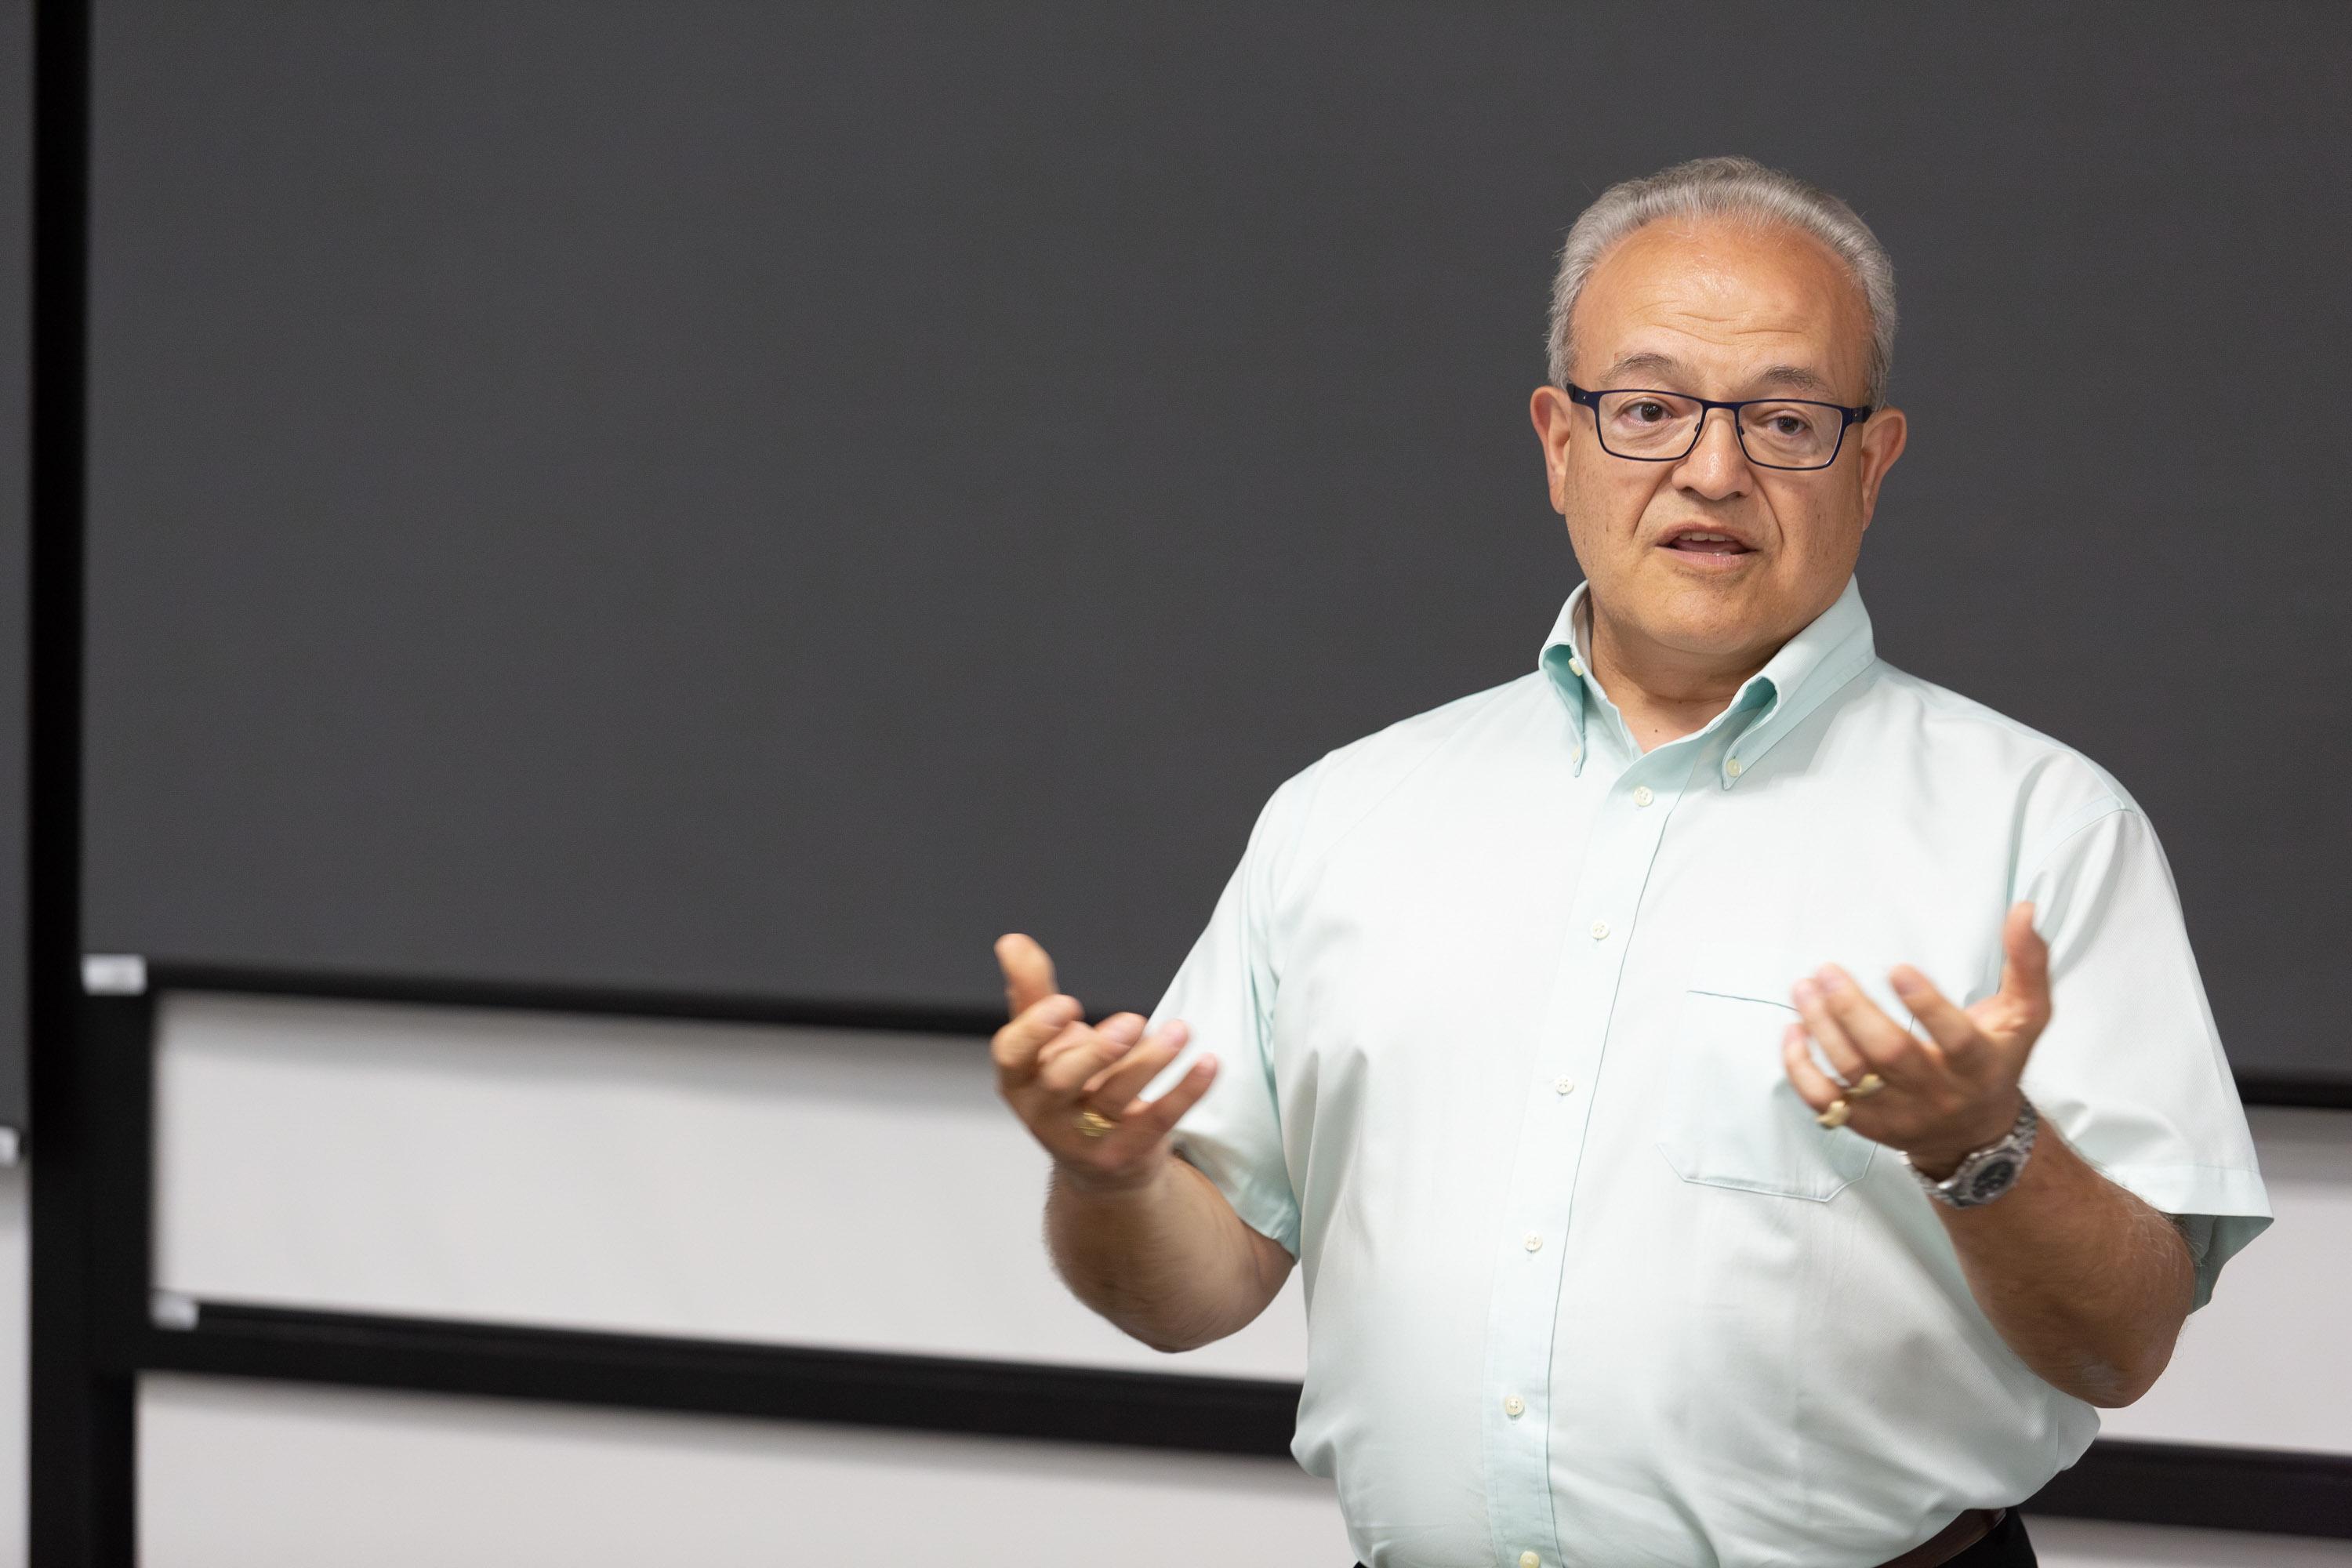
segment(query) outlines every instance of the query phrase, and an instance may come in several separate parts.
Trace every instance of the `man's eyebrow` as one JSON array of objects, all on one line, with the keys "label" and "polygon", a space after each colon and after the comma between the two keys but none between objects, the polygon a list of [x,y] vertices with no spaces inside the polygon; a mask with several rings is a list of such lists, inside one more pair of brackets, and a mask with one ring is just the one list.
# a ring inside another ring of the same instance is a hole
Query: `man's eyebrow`
[{"label": "man's eyebrow", "polygon": [[1799,391],[1827,393],[1832,389],[1830,382],[1819,374],[1801,366],[1782,364],[1771,367],[1754,378],[1754,384],[1768,385]]},{"label": "man's eyebrow", "polygon": [[1604,386],[1622,385],[1624,377],[1633,374],[1648,374],[1667,378],[1682,375],[1684,369],[1681,362],[1668,355],[1653,352],[1640,352],[1622,356],[1608,368],[1601,384]]}]

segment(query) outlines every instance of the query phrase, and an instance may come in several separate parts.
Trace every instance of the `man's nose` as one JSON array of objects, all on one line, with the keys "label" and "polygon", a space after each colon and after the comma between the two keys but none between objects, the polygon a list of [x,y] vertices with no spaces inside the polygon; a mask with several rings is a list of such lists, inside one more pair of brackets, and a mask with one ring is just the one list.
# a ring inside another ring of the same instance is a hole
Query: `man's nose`
[{"label": "man's nose", "polygon": [[1712,500],[1721,500],[1745,493],[1753,484],[1754,473],[1740,445],[1733,410],[1711,408],[1704,411],[1697,441],[1674,470],[1675,485]]}]

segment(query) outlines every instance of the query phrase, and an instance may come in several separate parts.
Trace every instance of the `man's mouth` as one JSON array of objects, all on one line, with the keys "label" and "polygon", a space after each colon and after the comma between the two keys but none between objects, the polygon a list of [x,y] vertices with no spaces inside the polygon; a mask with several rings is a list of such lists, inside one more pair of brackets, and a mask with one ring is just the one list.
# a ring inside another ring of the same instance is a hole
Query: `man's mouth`
[{"label": "man's mouth", "polygon": [[1748,547],[1724,534],[1696,531],[1679,533],[1665,543],[1665,548],[1685,552],[1726,555],[1751,552]]}]

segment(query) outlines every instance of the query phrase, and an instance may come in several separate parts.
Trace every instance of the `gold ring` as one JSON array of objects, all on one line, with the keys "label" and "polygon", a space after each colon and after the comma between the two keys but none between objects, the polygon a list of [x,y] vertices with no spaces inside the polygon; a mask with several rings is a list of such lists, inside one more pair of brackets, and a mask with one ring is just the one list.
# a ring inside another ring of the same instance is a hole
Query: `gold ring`
[{"label": "gold ring", "polygon": [[1862,1077],[1845,1089],[1846,1097],[1857,1100],[1874,1094],[1886,1087],[1884,1079],[1874,1072],[1866,1071]]},{"label": "gold ring", "polygon": [[1817,1113],[1815,1120],[1823,1128],[1834,1129],[1844,1125],[1851,1114],[1851,1108],[1846,1099],[1841,1098],[1834,1100],[1824,1110]]},{"label": "gold ring", "polygon": [[1081,1134],[1089,1139],[1099,1139],[1120,1125],[1116,1120],[1103,1115],[1091,1108],[1081,1110],[1075,1121]]}]

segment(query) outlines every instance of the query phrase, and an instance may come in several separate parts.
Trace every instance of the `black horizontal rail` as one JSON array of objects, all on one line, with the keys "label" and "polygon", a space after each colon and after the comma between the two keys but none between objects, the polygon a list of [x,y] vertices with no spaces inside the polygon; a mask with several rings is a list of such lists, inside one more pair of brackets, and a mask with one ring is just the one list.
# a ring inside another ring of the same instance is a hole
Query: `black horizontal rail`
[{"label": "black horizontal rail", "polygon": [[2314,1076],[2276,1074],[2260,1069],[2234,1074],[2242,1102],[2245,1104],[2281,1108],[2352,1109],[2352,1081]]},{"label": "black horizontal rail", "polygon": [[722,1415],[1247,1456],[1287,1456],[1300,1389],[1280,1382],[364,1315],[208,1302],[197,1303],[191,1329],[150,1328],[133,1336],[115,1371],[188,1373],[709,1415]]},{"label": "black horizontal rail", "polygon": [[2029,1512],[2168,1526],[2352,1540],[2352,1458],[2335,1455],[2101,1438],[2074,1468],[2063,1472],[2024,1506]]},{"label": "black horizontal rail", "polygon": [[987,1037],[1006,1021],[1003,1006],[847,998],[805,998],[640,987],[522,983],[480,978],[238,965],[151,959],[147,961],[147,988],[155,994],[174,991],[623,1017],[740,1023],[854,1030],[896,1031]]},{"label": "black horizontal rail", "polygon": [[[149,958],[149,989],[611,1016],[749,1023],[788,1026],[924,1033],[985,1038],[1004,1022],[1002,1007],[954,1003],[817,998],[521,982],[478,978],[233,964]],[[2352,1075],[2343,1079],[2251,1070],[2235,1074],[2240,1098],[2248,1105],[2352,1110]]]}]

